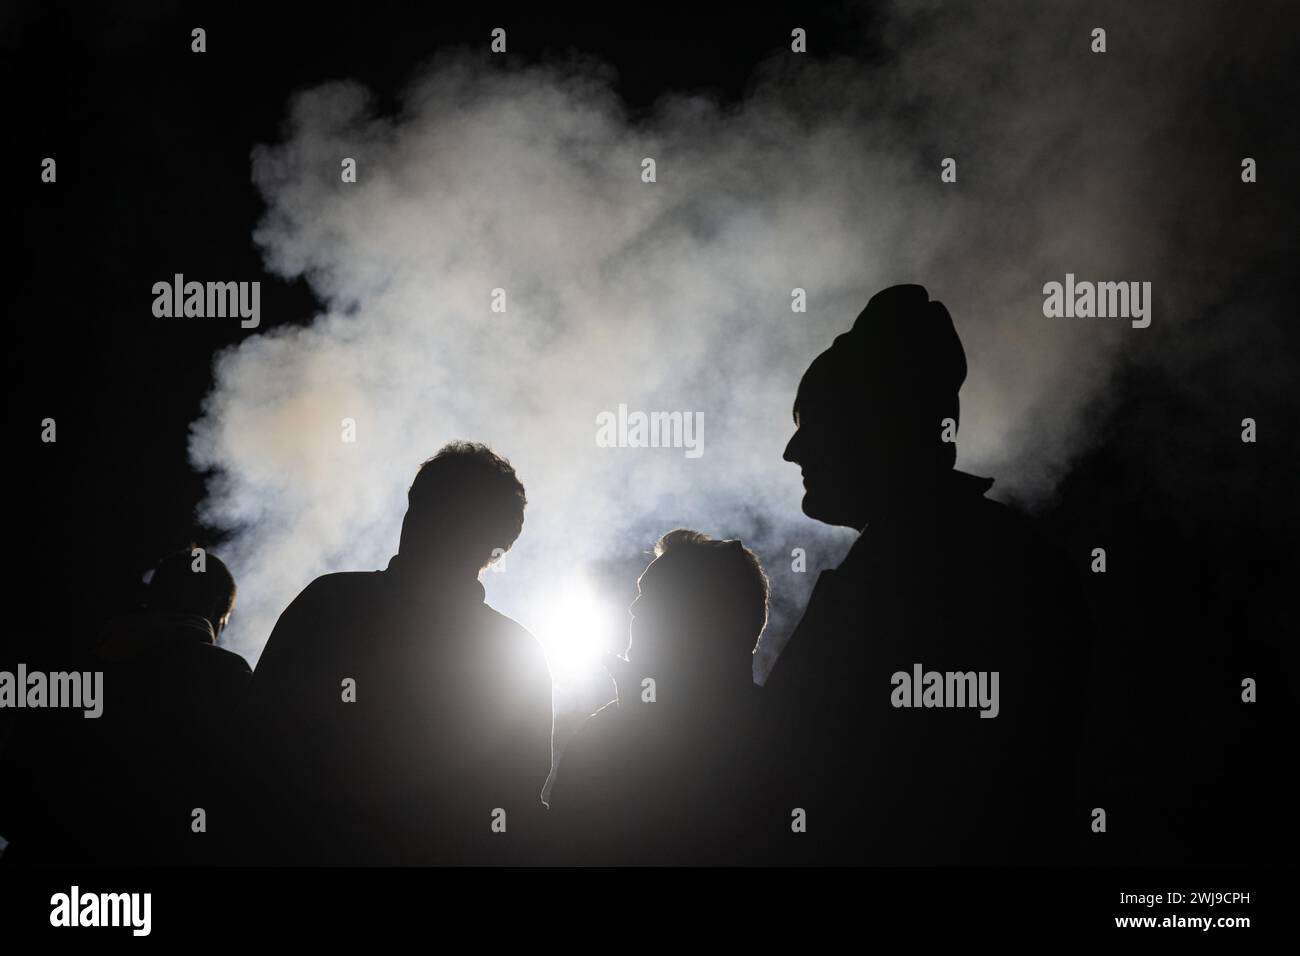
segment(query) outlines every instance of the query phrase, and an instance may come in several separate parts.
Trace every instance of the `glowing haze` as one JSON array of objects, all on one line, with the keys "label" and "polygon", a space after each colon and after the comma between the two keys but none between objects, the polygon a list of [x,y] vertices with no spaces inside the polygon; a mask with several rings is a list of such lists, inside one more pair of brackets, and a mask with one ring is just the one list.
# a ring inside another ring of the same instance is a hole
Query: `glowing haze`
[{"label": "glowing haze", "polygon": [[[487,442],[513,462],[529,493],[524,531],[501,573],[484,573],[490,604],[541,630],[548,597],[596,563],[646,551],[661,532],[683,525],[753,543],[767,563],[781,607],[798,607],[821,567],[835,564],[851,537],[802,517],[799,469],[781,460],[795,387],[805,367],[884,285],[917,281],[949,306],[968,353],[958,466],[999,479],[993,494],[1041,501],[1087,439],[1080,412],[1101,393],[1118,353],[1177,319],[1196,277],[1173,288],[1166,277],[1174,184],[1161,119],[1177,109],[1164,84],[1130,96],[1136,73],[1156,65],[1188,75],[1197,63],[1173,56],[1160,30],[1144,28],[1145,56],[1089,60],[1087,20],[988,4],[931,22],[923,15],[896,20],[883,38],[899,55],[875,66],[778,53],[758,71],[743,102],[680,93],[631,118],[608,68],[583,59],[523,67],[481,52],[441,52],[415,74],[395,114],[381,115],[368,91],[346,80],[303,91],[290,102],[281,142],[253,149],[253,175],[268,208],[254,235],[272,274],[306,278],[322,304],[320,315],[250,336],[217,359],[214,387],[191,436],[194,465],[214,472],[202,517],[233,535],[221,551],[240,581],[240,604],[227,635],[232,647],[255,661],[280,611],[311,578],[329,570],[381,568],[395,550],[406,490],[420,462],[454,437]],[[1134,330],[1125,320],[1049,320],[1042,315],[1042,285],[1070,273],[1096,280],[1154,280],[1152,329]],[[598,447],[596,417],[623,404],[633,410],[703,413],[703,450]],[[940,182],[942,158],[957,159],[958,183]],[[807,549],[808,573],[792,573],[790,552]],[[343,158],[356,159],[357,182],[339,181]],[[793,622],[783,610],[770,626],[777,641]],[[807,313],[791,312],[794,288],[807,290]],[[641,181],[644,157],[656,160],[656,183]],[[491,311],[493,289],[505,289],[506,312]],[[355,443],[342,441],[342,419],[355,420]]]}]

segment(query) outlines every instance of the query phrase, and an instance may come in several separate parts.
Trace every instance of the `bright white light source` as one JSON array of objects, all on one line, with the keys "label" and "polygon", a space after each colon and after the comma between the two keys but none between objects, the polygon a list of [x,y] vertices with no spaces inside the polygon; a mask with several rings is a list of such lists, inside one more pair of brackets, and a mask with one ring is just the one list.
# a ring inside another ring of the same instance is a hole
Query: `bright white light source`
[{"label": "bright white light source", "polygon": [[619,626],[619,618],[612,605],[600,599],[588,579],[580,577],[571,580],[543,602],[534,623],[534,633],[546,648],[556,678],[577,676],[595,665],[609,646]]}]

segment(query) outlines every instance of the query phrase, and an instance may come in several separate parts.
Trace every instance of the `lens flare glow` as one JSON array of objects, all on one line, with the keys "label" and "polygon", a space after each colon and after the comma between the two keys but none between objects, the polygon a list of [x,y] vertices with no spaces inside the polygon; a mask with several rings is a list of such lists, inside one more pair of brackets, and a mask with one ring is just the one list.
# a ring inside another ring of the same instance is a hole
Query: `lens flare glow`
[{"label": "lens flare glow", "polygon": [[575,577],[540,602],[540,611],[532,622],[534,633],[546,649],[555,676],[559,679],[581,675],[597,665],[603,653],[609,650],[620,626],[619,616],[611,603],[600,598],[590,581],[584,577]]}]

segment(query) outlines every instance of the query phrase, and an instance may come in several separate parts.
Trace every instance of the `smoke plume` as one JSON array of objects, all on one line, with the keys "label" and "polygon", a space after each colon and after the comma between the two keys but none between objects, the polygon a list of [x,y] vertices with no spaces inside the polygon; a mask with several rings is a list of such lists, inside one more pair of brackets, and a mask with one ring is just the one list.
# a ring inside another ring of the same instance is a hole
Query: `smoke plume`
[{"label": "smoke plume", "polygon": [[[1192,144],[1214,133],[1206,91],[1217,80],[1276,62],[1265,30],[1249,58],[1234,44],[1215,45],[1227,22],[1223,7],[1179,5],[1177,25],[1120,5],[1104,18],[1078,15],[1074,5],[985,4],[942,9],[916,3],[888,18],[878,40],[892,55],[864,61],[774,51],[739,102],[682,91],[633,116],[619,97],[610,68],[582,57],[524,65],[476,51],[439,51],[415,73],[396,110],[382,114],[373,93],[346,79],[302,91],[289,102],[281,141],[253,149],[251,173],[267,204],[254,236],[273,275],[310,282],[321,313],[254,335],[217,358],[214,387],[192,432],[192,462],[213,473],[202,517],[232,535],[222,552],[241,583],[240,605],[227,635],[232,647],[255,661],[280,611],[311,578],[329,570],[382,568],[395,549],[407,488],[420,462],[454,437],[487,442],[514,463],[530,498],[524,531],[501,573],[484,572],[489,602],[527,625],[556,584],[607,562],[628,562],[676,525],[747,541],[767,563],[778,603],[769,638],[779,644],[821,567],[834,566],[853,537],[802,517],[799,469],[782,461],[796,386],[805,367],[883,286],[918,281],[950,308],[968,355],[957,466],[997,478],[993,496],[1041,504],[1090,442],[1114,372],[1123,362],[1176,362],[1178,328],[1227,297],[1227,267],[1198,229],[1231,218],[1201,186],[1219,178],[1236,189],[1247,142],[1199,153]],[[1045,319],[1042,286],[1071,272],[1081,279],[1153,282],[1152,327],[1134,330],[1125,319]],[[628,409],[704,413],[703,450],[597,447],[597,415]],[[1108,53],[1090,52],[1092,27],[1108,29]],[[957,183],[940,182],[943,158],[956,159]],[[357,182],[340,182],[341,160],[356,159]],[[808,551],[807,573],[791,570],[793,548]],[[792,312],[792,289],[806,289],[807,312]],[[655,159],[656,182],[641,181],[644,158]],[[356,442],[342,441],[342,420],[355,420]],[[491,310],[495,289],[505,290],[506,311]]]}]

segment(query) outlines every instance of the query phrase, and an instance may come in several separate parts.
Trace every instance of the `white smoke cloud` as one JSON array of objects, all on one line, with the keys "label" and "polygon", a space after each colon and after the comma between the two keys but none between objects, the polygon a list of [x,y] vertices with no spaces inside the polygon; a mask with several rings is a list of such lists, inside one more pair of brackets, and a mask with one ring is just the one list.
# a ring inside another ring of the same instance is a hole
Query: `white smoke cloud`
[{"label": "white smoke cloud", "polygon": [[[932,22],[919,15],[895,21],[898,57],[878,66],[777,54],[739,105],[687,93],[665,98],[646,118],[630,119],[606,69],[582,60],[516,68],[446,51],[427,63],[393,115],[380,115],[366,90],[346,80],[309,89],[291,101],[282,142],[253,150],[253,176],[268,206],[255,235],[272,274],[307,278],[323,308],[310,322],[253,335],[218,359],[214,387],[191,438],[193,463],[215,471],[203,518],[235,533],[223,552],[241,584],[240,606],[227,635],[232,647],[255,661],[280,611],[311,578],[328,570],[380,568],[395,550],[406,490],[418,464],[451,438],[486,441],[513,461],[530,496],[525,528],[502,574],[484,574],[490,602],[528,626],[548,589],[594,561],[643,552],[665,530],[682,524],[757,544],[783,603],[799,607],[820,567],[835,564],[851,538],[801,516],[799,469],[782,461],[798,377],[878,289],[918,281],[948,305],[969,354],[958,467],[999,478],[994,494],[1041,501],[1088,439],[1081,414],[1139,331],[1116,319],[1070,322],[1043,318],[1041,284],[1070,272],[1095,279],[1156,280],[1153,330],[1177,320],[1177,294],[1161,280],[1170,213],[1163,205],[1161,127],[1176,81],[1133,92],[1134,58],[1088,59],[1086,20],[1057,17],[1051,34],[1036,16],[983,6]],[[689,460],[680,449],[599,449],[595,416],[622,403],[633,409],[704,412],[704,456]],[[958,185],[940,183],[940,158],[958,159]],[[790,573],[791,548],[809,549],[809,573]],[[790,311],[792,288],[807,289],[808,313]],[[342,158],[357,159],[358,182],[340,182]],[[657,183],[641,182],[641,158],[657,160]],[[492,289],[506,289],[508,312],[490,311]],[[356,419],[356,444],[341,442],[341,419]],[[1161,63],[1160,35],[1151,31],[1149,58]],[[793,621],[783,614],[772,625],[777,641]]]}]

